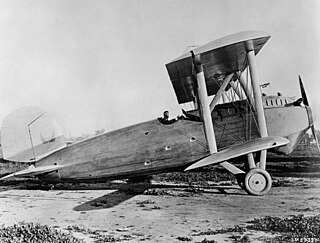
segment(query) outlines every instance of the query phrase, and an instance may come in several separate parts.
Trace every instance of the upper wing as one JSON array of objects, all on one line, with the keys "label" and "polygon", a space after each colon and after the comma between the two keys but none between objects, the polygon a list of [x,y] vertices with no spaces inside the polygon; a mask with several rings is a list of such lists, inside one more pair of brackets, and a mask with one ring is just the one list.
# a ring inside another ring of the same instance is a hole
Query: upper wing
[{"label": "upper wing", "polygon": [[[216,93],[222,83],[225,76],[236,71],[242,71],[248,66],[246,55],[246,42],[252,39],[255,52],[256,55],[271,36],[269,34],[261,31],[246,31],[227,36],[208,43],[202,46],[193,49],[194,55],[200,55],[201,61],[204,66],[208,95],[212,95]],[[193,70],[191,54],[190,53],[186,53],[166,65],[166,67],[173,85],[179,104],[193,101],[194,97],[193,90],[195,86],[193,82]]]},{"label": "upper wing", "polygon": [[235,145],[223,150],[213,154],[193,164],[185,169],[185,171],[194,169],[212,164],[217,164],[227,160],[233,158],[258,151],[264,150],[285,145],[290,141],[282,137],[266,137],[262,138],[254,139],[244,143]]},{"label": "upper wing", "polygon": [[1,178],[0,179],[1,180],[10,179],[8,178],[17,177],[31,177],[51,172],[56,171],[69,165],[50,165],[48,166],[43,166],[37,167],[31,166],[27,169],[10,174]]}]

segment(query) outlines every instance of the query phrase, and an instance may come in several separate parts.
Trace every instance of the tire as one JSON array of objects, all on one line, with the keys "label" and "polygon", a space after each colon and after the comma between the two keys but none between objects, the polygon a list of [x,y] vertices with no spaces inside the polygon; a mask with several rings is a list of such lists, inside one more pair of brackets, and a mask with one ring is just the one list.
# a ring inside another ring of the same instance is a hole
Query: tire
[{"label": "tire", "polygon": [[270,189],[272,185],[272,180],[270,175],[266,170],[259,168],[254,168],[249,171],[246,175],[244,179],[244,188],[247,193],[251,195],[260,196],[265,195]]}]

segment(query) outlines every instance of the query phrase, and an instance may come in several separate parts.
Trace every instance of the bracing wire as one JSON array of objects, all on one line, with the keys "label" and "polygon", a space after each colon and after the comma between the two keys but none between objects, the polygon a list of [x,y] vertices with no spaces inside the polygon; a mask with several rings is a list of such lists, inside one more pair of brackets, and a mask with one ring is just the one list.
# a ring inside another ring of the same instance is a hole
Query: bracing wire
[{"label": "bracing wire", "polygon": [[[251,138],[251,134],[252,130],[251,118],[254,121],[255,125],[260,133],[260,128],[259,128],[257,120],[254,114],[254,111],[252,106],[255,104],[249,104],[249,115],[248,120],[249,118],[249,122],[248,133],[249,131],[248,140],[252,139]],[[249,70],[247,67],[246,74],[246,79],[245,77],[246,86],[249,87]],[[248,94],[251,96],[252,96],[252,93]],[[247,101],[248,103],[250,102],[248,101]]]}]

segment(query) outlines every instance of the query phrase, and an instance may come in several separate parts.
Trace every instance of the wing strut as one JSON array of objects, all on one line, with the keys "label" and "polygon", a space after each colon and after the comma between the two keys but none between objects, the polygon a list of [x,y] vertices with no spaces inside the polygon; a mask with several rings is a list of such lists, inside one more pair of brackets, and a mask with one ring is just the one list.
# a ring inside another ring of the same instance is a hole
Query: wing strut
[{"label": "wing strut", "polygon": [[234,74],[232,74],[234,73],[230,74],[225,78],[223,83],[220,87],[218,91],[213,99],[210,104],[210,111],[212,112],[217,104],[218,104],[220,98],[223,94],[227,86],[230,82]]},{"label": "wing strut", "polygon": [[[254,105],[254,101],[252,97],[252,90],[251,90],[249,85],[244,76],[244,72],[238,72],[238,79],[240,83],[243,88],[243,92],[244,91],[246,96],[249,103],[253,108]],[[255,109],[254,107],[253,109]]]},{"label": "wing strut", "polygon": [[[263,105],[262,101],[262,97],[260,87],[258,83],[258,76],[255,59],[255,52],[253,42],[254,41],[250,40],[246,42],[247,55],[248,59],[249,68],[251,79],[256,109],[257,113],[258,123],[260,131],[260,135],[263,139],[263,137],[268,137],[266,122]],[[261,151],[260,162],[260,168],[265,170],[266,166],[266,159],[267,153],[266,149]]]},{"label": "wing strut", "polygon": [[193,62],[196,73],[197,83],[198,83],[199,95],[200,104],[202,109],[204,124],[206,137],[208,144],[210,153],[212,154],[217,152],[217,148],[215,136],[211,114],[210,107],[208,101],[207,91],[204,73],[202,64],[201,63],[200,55],[195,56],[193,52],[194,51],[191,51],[192,57]]}]

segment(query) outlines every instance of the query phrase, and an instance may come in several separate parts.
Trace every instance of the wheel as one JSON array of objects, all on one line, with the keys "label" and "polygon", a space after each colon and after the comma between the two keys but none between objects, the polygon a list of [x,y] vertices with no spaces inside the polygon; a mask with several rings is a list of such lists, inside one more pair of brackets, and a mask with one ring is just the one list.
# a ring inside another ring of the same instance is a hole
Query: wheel
[{"label": "wheel", "polygon": [[254,168],[249,171],[246,175],[244,181],[244,188],[247,193],[253,195],[258,195],[256,196],[265,195],[270,189],[272,184],[272,180],[270,174],[265,170],[258,168]]}]

